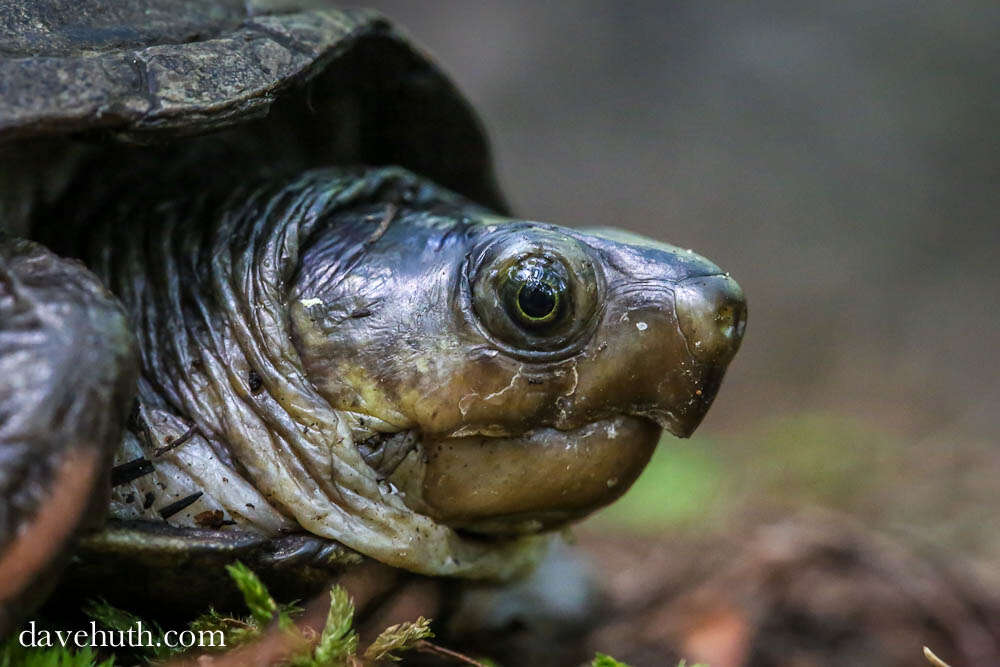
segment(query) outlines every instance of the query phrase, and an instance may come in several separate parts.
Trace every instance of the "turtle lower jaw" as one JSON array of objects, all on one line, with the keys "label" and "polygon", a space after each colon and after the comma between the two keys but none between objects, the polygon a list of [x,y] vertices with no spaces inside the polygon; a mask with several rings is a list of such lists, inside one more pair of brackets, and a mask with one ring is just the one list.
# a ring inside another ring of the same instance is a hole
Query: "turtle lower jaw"
[{"label": "turtle lower jaw", "polygon": [[620,497],[636,479],[648,461],[661,435],[661,426],[648,418],[623,415],[593,422],[571,430],[542,427],[513,437],[489,437],[485,436],[453,437],[423,442],[425,465],[421,486],[420,510],[440,522],[456,528],[483,534],[511,534],[536,532],[553,528],[582,517]]}]

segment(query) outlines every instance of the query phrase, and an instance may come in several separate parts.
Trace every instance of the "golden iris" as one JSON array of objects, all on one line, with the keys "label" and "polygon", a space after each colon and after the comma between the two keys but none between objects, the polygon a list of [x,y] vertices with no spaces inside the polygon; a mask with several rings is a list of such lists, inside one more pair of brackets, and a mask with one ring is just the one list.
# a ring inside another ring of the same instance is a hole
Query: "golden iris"
[{"label": "golden iris", "polygon": [[539,257],[528,257],[511,266],[503,286],[503,301],[510,318],[524,327],[536,330],[546,328],[558,322],[565,312],[568,292],[567,281],[563,271],[559,271],[552,261]]}]

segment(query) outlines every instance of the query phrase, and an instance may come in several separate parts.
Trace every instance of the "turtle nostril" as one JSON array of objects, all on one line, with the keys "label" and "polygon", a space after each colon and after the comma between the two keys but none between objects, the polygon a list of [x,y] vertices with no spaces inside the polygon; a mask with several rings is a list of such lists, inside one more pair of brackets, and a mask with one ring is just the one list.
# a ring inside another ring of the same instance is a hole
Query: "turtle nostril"
[{"label": "turtle nostril", "polygon": [[746,326],[747,310],[745,299],[739,285],[727,275],[713,275],[687,279],[678,283],[675,289],[675,307],[679,324],[692,354],[699,362],[726,364],[738,350]]}]

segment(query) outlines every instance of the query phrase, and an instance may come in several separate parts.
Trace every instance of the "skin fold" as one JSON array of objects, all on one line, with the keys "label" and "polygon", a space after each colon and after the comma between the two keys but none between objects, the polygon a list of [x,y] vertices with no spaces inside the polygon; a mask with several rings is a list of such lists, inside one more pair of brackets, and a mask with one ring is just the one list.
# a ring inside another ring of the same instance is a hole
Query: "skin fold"
[{"label": "skin fold", "polygon": [[[691,253],[612,230],[583,232],[496,215],[506,210],[481,124],[455,87],[382,17],[366,10],[304,9],[280,3],[115,3],[18,2],[2,29],[10,55],[0,63],[6,94],[0,112],[0,284],[0,633],[38,601],[68,558],[64,584],[155,604],[220,600],[221,567],[236,557],[302,592],[365,557],[419,573],[508,581],[540,561],[552,531],[618,498],[638,476],[665,429],[684,438],[703,418],[742,336],[746,310],[739,287],[715,265]],[[423,176],[395,167],[315,167],[364,164],[403,165]]]},{"label": "skin fold", "polygon": [[107,469],[112,452],[119,443],[138,372],[136,352],[119,304],[79,262],[62,259],[36,243],[4,236],[0,230],[0,495],[4,500],[0,505],[0,634],[12,629],[24,612],[38,604],[51,589],[79,533],[100,526],[107,503]]},{"label": "skin fold", "polygon": [[111,513],[121,519],[164,519],[178,526],[230,525],[272,536],[304,529],[392,565],[427,574],[506,578],[527,568],[545,548],[545,533],[617,499],[638,476],[660,438],[661,428],[686,438],[703,419],[742,336],[747,311],[739,287],[714,264],[688,251],[614,231],[586,232],[498,216],[400,168],[310,170],[296,177],[269,176],[217,192],[151,206],[148,191],[123,192],[78,217],[90,229],[81,255],[122,301],[140,350],[139,406],[114,463],[150,460],[149,471],[114,486]]}]

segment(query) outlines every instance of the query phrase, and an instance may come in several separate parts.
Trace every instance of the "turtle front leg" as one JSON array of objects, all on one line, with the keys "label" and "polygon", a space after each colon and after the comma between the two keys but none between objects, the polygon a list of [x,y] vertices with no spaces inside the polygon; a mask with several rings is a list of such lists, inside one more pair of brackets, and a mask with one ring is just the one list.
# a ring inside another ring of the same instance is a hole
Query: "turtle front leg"
[{"label": "turtle front leg", "polygon": [[0,235],[0,636],[9,632],[47,595],[78,534],[101,520],[107,505],[111,454],[121,440],[123,427],[133,401],[138,368],[134,344],[120,305],[81,263],[61,258],[38,244]]}]

